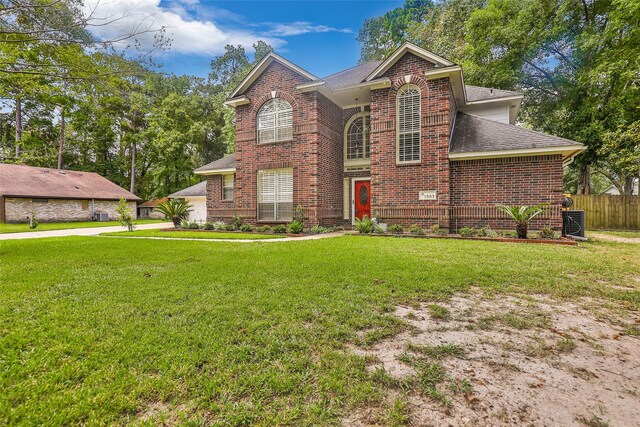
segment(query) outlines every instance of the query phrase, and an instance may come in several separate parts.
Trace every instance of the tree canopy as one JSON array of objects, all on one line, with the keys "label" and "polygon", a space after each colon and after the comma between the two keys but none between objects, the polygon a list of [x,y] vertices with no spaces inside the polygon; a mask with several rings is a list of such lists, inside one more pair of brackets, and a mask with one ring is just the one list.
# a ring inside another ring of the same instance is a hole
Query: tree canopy
[{"label": "tree canopy", "polygon": [[361,44],[361,61],[384,58],[406,39],[462,65],[467,83],[484,86],[521,91],[526,94],[520,119],[524,126],[578,141],[587,145],[588,149],[576,159],[568,174],[578,174],[578,187],[566,189],[586,193],[591,191],[591,170],[604,176],[626,193],[631,192],[633,168],[622,167],[615,146],[625,145],[625,158],[639,158],[640,152],[636,131],[640,117],[640,3],[634,0],[607,0],[590,2],[583,0],[447,0],[438,2],[412,0],[380,17],[367,20],[357,36]]}]

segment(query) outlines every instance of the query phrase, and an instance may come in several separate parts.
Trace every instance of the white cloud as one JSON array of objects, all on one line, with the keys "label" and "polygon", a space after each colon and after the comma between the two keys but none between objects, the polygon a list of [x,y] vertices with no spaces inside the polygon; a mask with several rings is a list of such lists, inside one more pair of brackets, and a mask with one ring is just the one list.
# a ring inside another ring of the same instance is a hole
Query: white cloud
[{"label": "white cloud", "polygon": [[331,32],[352,33],[352,30],[347,28],[340,29],[323,25],[314,25],[310,22],[298,21],[299,22],[285,23],[269,23],[265,24],[272,28],[266,33],[275,36],[282,36],[280,37],[292,36],[310,33],[322,33]]},{"label": "white cloud", "polygon": [[[90,31],[101,40],[111,40],[142,30],[153,30],[135,37],[141,44],[143,48],[151,48],[156,30],[165,27],[167,37],[172,39],[171,52],[187,54],[218,54],[224,51],[224,46],[228,44],[250,46],[258,40],[263,40],[276,48],[285,44],[284,40],[257,32],[233,29],[223,30],[211,20],[190,19],[187,12],[176,4],[167,9],[160,6],[160,0],[87,0],[85,4],[85,11],[92,16]],[[108,23],[108,25],[96,26],[102,23]],[[126,42],[132,44],[133,39]]]},{"label": "white cloud", "polygon": [[[161,0],[85,0],[85,12],[92,15],[90,31],[101,40],[113,40],[130,33],[145,30],[153,30],[135,37],[144,50],[151,47],[158,29],[164,27],[168,38],[172,39],[170,52],[186,54],[215,55],[223,52],[226,44],[249,46],[261,39],[276,48],[282,47],[287,43],[283,38],[310,33],[343,32],[350,33],[351,29],[340,29],[322,25],[315,25],[309,22],[247,24],[241,25],[236,21],[235,28],[223,28],[215,22],[233,20],[238,21],[240,17],[224,9],[206,8],[197,0],[174,0],[165,7],[160,5]],[[133,44],[135,40],[127,40],[123,43]]]}]

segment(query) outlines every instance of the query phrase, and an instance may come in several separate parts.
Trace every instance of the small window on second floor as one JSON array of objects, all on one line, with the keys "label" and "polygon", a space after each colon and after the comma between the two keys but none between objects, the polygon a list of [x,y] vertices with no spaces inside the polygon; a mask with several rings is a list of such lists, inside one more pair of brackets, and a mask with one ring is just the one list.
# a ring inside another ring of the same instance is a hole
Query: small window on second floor
[{"label": "small window on second floor", "polygon": [[259,144],[291,140],[293,124],[292,117],[292,107],[288,102],[280,98],[275,98],[266,102],[260,109],[257,115],[257,138]]},{"label": "small window on second floor", "polygon": [[222,198],[222,200],[233,200],[234,196],[234,174],[223,175]]}]

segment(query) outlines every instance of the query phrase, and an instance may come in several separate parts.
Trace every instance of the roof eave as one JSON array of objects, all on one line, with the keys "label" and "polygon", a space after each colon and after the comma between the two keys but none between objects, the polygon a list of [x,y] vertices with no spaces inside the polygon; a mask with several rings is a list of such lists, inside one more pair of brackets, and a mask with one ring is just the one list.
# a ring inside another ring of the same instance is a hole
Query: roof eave
[{"label": "roof eave", "polygon": [[449,152],[449,160],[474,160],[494,158],[517,157],[523,156],[550,155],[559,154],[563,155],[563,163],[585,150],[587,148],[582,144],[573,145],[550,147],[531,148],[507,150],[484,151],[466,152]]},{"label": "roof eave", "polygon": [[233,173],[237,172],[235,168],[228,168],[224,169],[220,169],[200,170],[195,170],[194,173],[198,175],[206,176],[213,175],[220,175]]},{"label": "roof eave", "polygon": [[229,98],[222,103],[227,107],[234,108],[235,108],[239,106],[249,104],[250,100],[245,96],[243,95],[238,97],[233,98]]}]

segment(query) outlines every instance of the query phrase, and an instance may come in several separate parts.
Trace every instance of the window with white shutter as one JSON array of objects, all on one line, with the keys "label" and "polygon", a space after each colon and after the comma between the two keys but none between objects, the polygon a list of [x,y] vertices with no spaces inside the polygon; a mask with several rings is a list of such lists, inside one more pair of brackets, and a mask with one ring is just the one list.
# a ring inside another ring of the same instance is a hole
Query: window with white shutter
[{"label": "window with white shutter", "polygon": [[222,200],[233,200],[234,194],[234,175],[232,174],[226,174],[228,175],[223,175],[223,183],[222,196]]},{"label": "window with white shutter", "polygon": [[260,109],[257,116],[257,136],[259,144],[291,140],[293,123],[292,118],[292,107],[288,102],[280,98],[275,98],[266,102]]},{"label": "window with white shutter", "polygon": [[293,218],[293,169],[273,169],[271,170],[260,170],[258,173],[258,221],[291,221]]},{"label": "window with white shutter", "polygon": [[421,96],[420,89],[414,85],[405,85],[398,91],[397,98],[397,163],[418,162],[421,160],[421,134],[420,130],[421,104]]},{"label": "window with white shutter", "polygon": [[370,159],[370,122],[369,113],[360,113],[352,118],[347,124],[345,131],[345,166],[368,164]]}]

